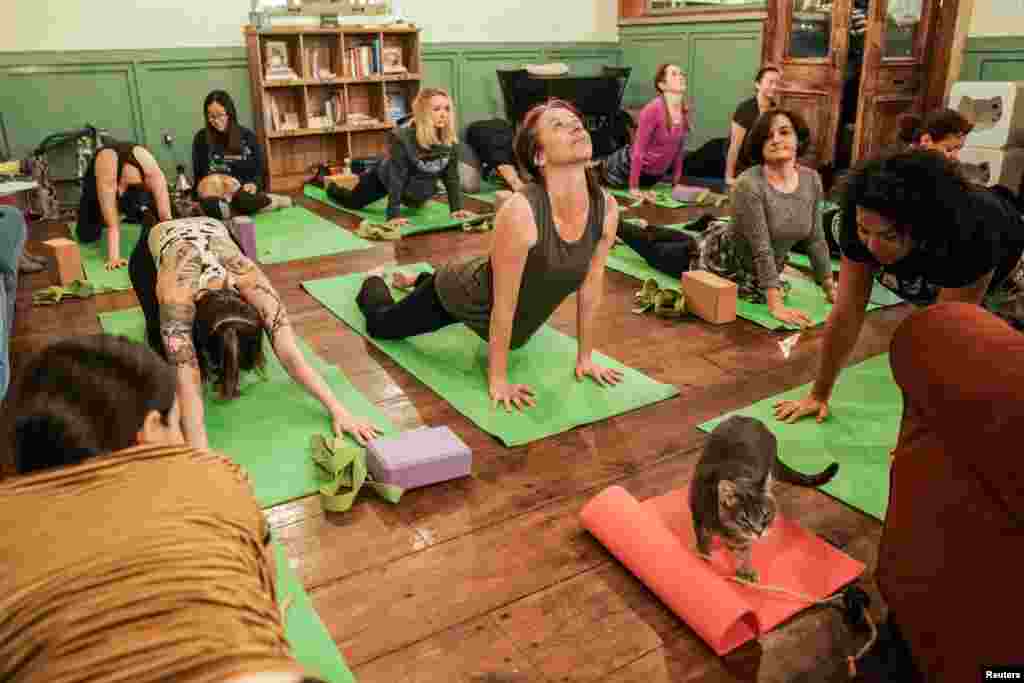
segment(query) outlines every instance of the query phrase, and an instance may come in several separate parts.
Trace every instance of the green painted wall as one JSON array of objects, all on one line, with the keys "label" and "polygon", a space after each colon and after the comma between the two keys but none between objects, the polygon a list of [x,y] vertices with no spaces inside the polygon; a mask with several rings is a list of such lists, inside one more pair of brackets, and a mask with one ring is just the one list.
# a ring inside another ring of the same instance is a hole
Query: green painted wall
[{"label": "green painted wall", "polygon": [[[220,87],[235,96],[241,122],[252,127],[252,106],[245,49],[227,48],[44,52],[0,52],[0,102],[14,156],[25,155],[50,133],[90,124],[107,129],[118,138],[140,141],[152,150],[170,177],[177,162],[191,167],[191,138],[202,124],[201,103],[207,92]],[[594,73],[604,65],[629,65],[634,67],[625,98],[627,106],[642,105],[654,94],[650,79],[660,61],[675,61],[687,72],[696,112],[693,148],[709,138],[727,135],[729,117],[738,100],[750,95],[750,78],[756,69],[761,49],[760,22],[740,22],[657,26],[622,27],[620,43],[545,44],[541,43],[459,43],[425,44],[422,57],[425,85],[444,88],[453,93],[461,127],[476,120],[503,116],[503,104],[494,69],[548,62],[566,62],[574,73]],[[175,140],[169,148],[162,143],[165,133]]]},{"label": "green painted wall", "polygon": [[[177,163],[184,163],[190,170],[192,137],[202,124],[202,100],[211,89],[223,88],[234,96],[242,123],[253,127],[253,112],[245,48],[183,48],[137,51],[0,52],[0,110],[4,115],[13,155],[25,155],[51,133],[91,124],[109,130],[115,137],[142,142],[153,151],[167,174],[172,174]],[[620,65],[621,51],[616,43],[561,44],[519,43],[507,45],[450,43],[423,46],[424,85],[446,88],[454,96],[461,126],[483,118],[502,116],[503,107],[494,70],[499,67],[556,61],[566,62],[577,73],[596,71],[601,65]],[[162,143],[165,133],[175,140],[169,148]]]},{"label": "green painted wall", "polygon": [[762,44],[762,23],[758,21],[725,22],[630,26],[620,28],[622,63],[634,67],[624,99],[627,106],[640,107],[654,96],[653,77],[659,63],[676,63],[688,77],[688,93],[694,115],[694,128],[687,145],[691,151],[714,137],[728,137],[731,117],[738,103],[753,95],[753,78],[760,64]]},{"label": "green painted wall", "polygon": [[960,79],[967,81],[1024,81],[1024,36],[1015,36],[1011,37],[968,37],[963,58]]}]

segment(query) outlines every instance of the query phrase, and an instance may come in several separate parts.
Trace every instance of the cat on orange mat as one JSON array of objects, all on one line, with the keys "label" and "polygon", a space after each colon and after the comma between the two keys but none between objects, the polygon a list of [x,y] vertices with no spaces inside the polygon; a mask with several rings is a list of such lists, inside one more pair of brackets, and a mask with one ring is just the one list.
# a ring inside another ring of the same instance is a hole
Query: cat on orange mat
[{"label": "cat on orange mat", "polygon": [[757,574],[751,565],[752,545],[767,532],[774,520],[777,506],[772,486],[776,479],[800,486],[817,487],[829,482],[839,470],[838,464],[834,462],[818,474],[806,475],[791,468],[778,459],[777,439],[759,419],[733,415],[720,423],[710,434],[691,481],[689,497],[698,554],[706,559],[710,557],[712,538],[717,535],[738,560],[736,578],[756,582]]}]

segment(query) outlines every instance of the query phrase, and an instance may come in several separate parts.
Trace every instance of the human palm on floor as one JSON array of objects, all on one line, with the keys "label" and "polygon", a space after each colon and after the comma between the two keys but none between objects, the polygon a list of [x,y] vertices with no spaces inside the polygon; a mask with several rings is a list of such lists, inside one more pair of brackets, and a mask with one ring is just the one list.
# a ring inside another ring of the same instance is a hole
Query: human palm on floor
[{"label": "human palm on floor", "polygon": [[822,184],[816,171],[797,165],[796,160],[809,143],[809,131],[799,114],[784,110],[773,110],[759,117],[746,138],[747,155],[757,164],[740,174],[732,191],[733,221],[714,224],[698,238],[671,229],[638,227],[623,221],[619,229],[620,237],[652,266],[676,278],[689,269],[707,270],[737,283],[739,297],[754,303],[766,304],[773,317],[783,322],[803,327],[813,323],[804,311],[784,305],[789,284],[780,277],[791,249],[802,242],[810,255],[815,277],[827,302],[835,301],[835,289],[830,258],[821,220]]},{"label": "human palm on floor", "polygon": [[336,435],[347,432],[363,445],[378,433],[374,426],[351,415],[337,400],[321,376],[309,365],[296,343],[295,335],[280,297],[260,268],[243,254],[223,223],[210,217],[192,217],[157,223],[155,217],[147,211],[143,218],[143,231],[131,256],[130,277],[146,319],[148,343],[176,367],[183,431],[190,445],[201,448],[208,447],[201,387],[202,382],[215,377],[222,399],[233,399],[239,395],[240,372],[263,369],[263,332],[269,336],[272,348],[291,378],[322,403],[330,415]]},{"label": "human palm on floor", "polygon": [[579,381],[588,377],[602,386],[615,385],[623,379],[620,371],[598,365],[592,360],[594,315],[599,305],[608,253],[615,240],[619,214],[615,200],[602,189],[588,166],[592,152],[590,137],[574,107],[564,101],[553,100],[530,109],[516,138],[516,155],[522,168],[535,180],[506,202],[496,216],[491,253],[465,262],[446,264],[432,274],[421,274],[415,280],[397,273],[394,284],[416,288],[396,304],[384,279],[374,274],[365,280],[356,300],[367,320],[368,333],[374,338],[397,339],[428,333],[459,321],[489,342],[488,385],[492,404],[520,409],[536,404],[532,387],[508,381],[508,352],[524,345],[568,296],[577,291],[578,350],[574,374]]}]

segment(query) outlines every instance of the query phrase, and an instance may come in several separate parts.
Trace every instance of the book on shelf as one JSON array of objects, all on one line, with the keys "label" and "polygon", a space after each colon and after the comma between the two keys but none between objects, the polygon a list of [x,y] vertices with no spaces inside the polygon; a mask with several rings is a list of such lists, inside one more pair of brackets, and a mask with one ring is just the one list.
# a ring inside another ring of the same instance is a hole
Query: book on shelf
[{"label": "book on shelf", "polygon": [[337,74],[330,70],[331,64],[331,59],[330,48],[326,47],[311,47],[306,49],[306,61],[309,66],[310,77],[316,80],[327,80],[336,78]]},{"label": "book on shelf", "polygon": [[407,72],[407,68],[403,63],[403,51],[401,46],[388,46],[381,49],[381,60],[382,70],[384,74],[395,73],[403,73]]},{"label": "book on shelf", "polygon": [[368,76],[381,73],[381,63],[380,42],[377,38],[369,41],[364,41],[357,43],[353,40],[353,46],[346,49],[346,60],[348,68],[348,75],[353,78],[364,78]]},{"label": "book on shelf", "polygon": [[409,115],[410,111],[407,95],[402,86],[392,87],[388,86],[385,92],[385,108],[388,119],[392,122],[396,123]]},{"label": "book on shelf", "polygon": [[298,79],[296,72],[291,68],[287,43],[283,41],[265,41],[265,62],[266,68],[265,79],[269,81],[276,80],[287,80]]}]

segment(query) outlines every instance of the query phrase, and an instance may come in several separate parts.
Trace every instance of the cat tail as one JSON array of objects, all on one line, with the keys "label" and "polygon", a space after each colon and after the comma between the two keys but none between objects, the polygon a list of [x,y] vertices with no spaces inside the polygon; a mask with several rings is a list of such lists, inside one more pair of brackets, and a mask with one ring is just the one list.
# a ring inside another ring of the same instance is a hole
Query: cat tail
[{"label": "cat tail", "polygon": [[838,473],[839,465],[834,462],[820,472],[815,474],[804,474],[792,468],[777,458],[775,464],[776,478],[787,483],[808,487],[816,487],[821,486],[827,483]]}]

